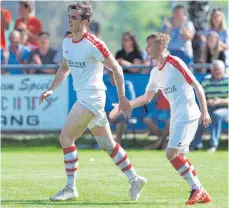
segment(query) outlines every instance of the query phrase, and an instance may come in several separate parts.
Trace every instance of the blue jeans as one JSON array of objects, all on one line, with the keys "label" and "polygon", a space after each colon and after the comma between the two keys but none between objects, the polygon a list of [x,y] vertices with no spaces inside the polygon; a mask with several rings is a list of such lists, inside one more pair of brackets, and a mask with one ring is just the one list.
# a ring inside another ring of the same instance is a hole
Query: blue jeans
[{"label": "blue jeans", "polygon": [[[212,122],[210,126],[211,132],[210,146],[212,147],[216,147],[217,149],[219,142],[219,140],[221,133],[222,122],[226,120],[227,120],[228,112],[228,108],[224,107],[208,107],[208,109]],[[192,144],[192,146],[199,149],[203,147],[202,141],[202,137],[204,130],[204,128],[202,124],[199,124],[198,128],[193,141]]]}]

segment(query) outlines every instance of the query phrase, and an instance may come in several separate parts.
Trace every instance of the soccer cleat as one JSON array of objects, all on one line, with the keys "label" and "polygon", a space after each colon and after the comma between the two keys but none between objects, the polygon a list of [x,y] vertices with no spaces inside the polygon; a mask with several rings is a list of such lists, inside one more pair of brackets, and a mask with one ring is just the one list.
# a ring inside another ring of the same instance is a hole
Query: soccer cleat
[{"label": "soccer cleat", "polygon": [[55,195],[51,197],[50,198],[51,201],[63,201],[72,200],[76,198],[78,198],[78,193],[76,187],[74,187],[67,185],[66,187]]},{"label": "soccer cleat", "polygon": [[188,205],[192,205],[198,203],[209,203],[211,200],[211,198],[209,194],[203,189],[198,189],[196,190],[192,190],[188,201],[184,204]]},{"label": "soccer cleat", "polygon": [[129,192],[131,200],[136,201],[137,201],[140,196],[141,193],[144,186],[147,182],[147,181],[144,177],[138,176],[136,176],[131,182],[130,180],[130,184],[131,186]]}]

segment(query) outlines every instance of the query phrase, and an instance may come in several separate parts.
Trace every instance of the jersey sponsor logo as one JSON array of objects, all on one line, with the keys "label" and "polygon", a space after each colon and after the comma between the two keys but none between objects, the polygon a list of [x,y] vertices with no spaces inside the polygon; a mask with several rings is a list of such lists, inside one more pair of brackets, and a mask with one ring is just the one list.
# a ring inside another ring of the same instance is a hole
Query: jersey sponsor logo
[{"label": "jersey sponsor logo", "polygon": [[65,51],[65,53],[68,53],[68,51]]},{"label": "jersey sponsor logo", "polygon": [[82,68],[86,68],[86,63],[84,62],[78,62],[70,60],[66,60],[67,63],[69,67]]},{"label": "jersey sponsor logo", "polygon": [[163,92],[166,94],[172,93],[177,91],[176,86],[176,85],[171,86],[173,87],[168,87],[163,89]]}]

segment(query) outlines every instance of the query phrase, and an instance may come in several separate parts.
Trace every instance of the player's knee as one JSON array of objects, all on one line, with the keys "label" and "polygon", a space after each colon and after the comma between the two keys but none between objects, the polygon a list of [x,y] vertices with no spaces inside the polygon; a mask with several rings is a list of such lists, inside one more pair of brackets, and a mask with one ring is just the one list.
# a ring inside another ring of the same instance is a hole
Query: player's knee
[{"label": "player's knee", "polygon": [[168,148],[166,152],[166,157],[169,161],[173,159],[178,155],[179,151],[180,150]]},{"label": "player's knee", "polygon": [[151,122],[151,119],[147,117],[146,117],[143,119],[144,123],[148,123]]},{"label": "player's knee", "polygon": [[61,145],[63,148],[71,146],[74,141],[72,141],[74,140],[70,138],[70,137],[63,133],[61,133],[59,137],[59,141]]}]

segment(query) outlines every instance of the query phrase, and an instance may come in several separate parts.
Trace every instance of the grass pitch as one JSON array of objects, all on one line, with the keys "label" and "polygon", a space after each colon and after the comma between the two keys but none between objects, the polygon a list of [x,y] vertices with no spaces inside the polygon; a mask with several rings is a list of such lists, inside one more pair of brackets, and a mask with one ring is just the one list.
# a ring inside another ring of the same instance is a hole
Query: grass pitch
[{"label": "grass pitch", "polygon": [[[185,181],[179,176],[166,159],[163,151],[144,151],[132,150],[128,151],[132,163],[139,174],[147,178],[148,182],[138,202],[130,202],[128,195],[129,185],[127,179],[113,163],[104,151],[96,150],[79,150],[79,167],[77,185],[80,197],[77,201],[61,202],[50,202],[49,197],[65,186],[65,176],[62,153],[61,149],[55,147],[25,148],[14,148],[6,147],[2,149],[2,166],[1,199],[2,207],[6,208],[30,207],[28,208],[39,207],[57,207],[62,208],[79,207],[92,208],[96,207],[113,208],[122,208],[126,207],[135,208],[178,208],[185,207],[184,204],[189,196],[189,188]],[[191,152],[189,156],[203,184],[211,195],[213,199],[212,203],[205,205],[195,205],[194,207],[228,208],[228,160],[227,151],[220,151],[214,154],[210,154],[205,152]],[[93,163],[89,158],[94,158]]]}]

